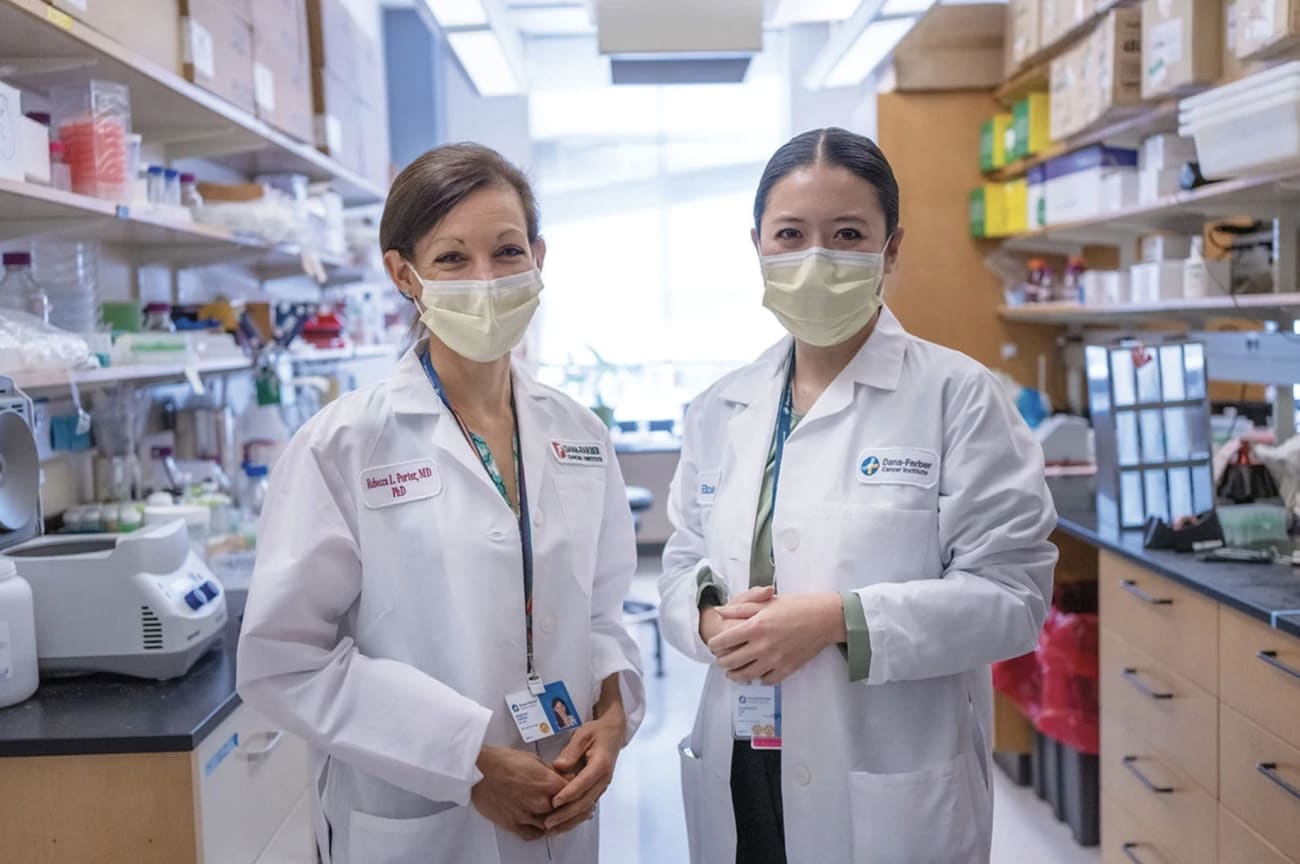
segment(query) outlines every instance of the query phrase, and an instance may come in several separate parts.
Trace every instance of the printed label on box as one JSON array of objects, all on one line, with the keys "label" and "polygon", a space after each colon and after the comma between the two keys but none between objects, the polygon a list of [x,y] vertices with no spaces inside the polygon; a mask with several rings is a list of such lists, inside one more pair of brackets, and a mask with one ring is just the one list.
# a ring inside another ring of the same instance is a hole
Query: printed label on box
[{"label": "printed label on box", "polygon": [[271,111],[275,111],[275,99],[274,76],[271,70],[262,63],[254,63],[254,92],[255,102],[258,107]]},{"label": "printed label on box", "polygon": [[1149,39],[1146,47],[1148,54],[1146,72],[1149,80],[1158,85],[1168,79],[1170,68],[1183,60],[1183,19],[1180,17],[1152,26],[1149,31]]},{"label": "printed label on box", "polygon": [[191,18],[184,18],[183,23],[185,38],[183,42],[183,62],[193,66],[197,73],[207,78],[215,78],[215,55],[213,39],[210,32],[200,23]]}]

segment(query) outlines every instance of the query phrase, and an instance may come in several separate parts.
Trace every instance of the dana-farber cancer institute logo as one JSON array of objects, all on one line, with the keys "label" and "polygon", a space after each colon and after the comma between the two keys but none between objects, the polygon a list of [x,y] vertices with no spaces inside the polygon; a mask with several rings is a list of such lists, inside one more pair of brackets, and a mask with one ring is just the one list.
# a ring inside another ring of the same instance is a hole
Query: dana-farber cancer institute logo
[{"label": "dana-farber cancer institute logo", "polygon": [[881,467],[880,460],[874,456],[869,456],[863,460],[860,467],[861,473],[867,477],[871,477],[877,474]]}]

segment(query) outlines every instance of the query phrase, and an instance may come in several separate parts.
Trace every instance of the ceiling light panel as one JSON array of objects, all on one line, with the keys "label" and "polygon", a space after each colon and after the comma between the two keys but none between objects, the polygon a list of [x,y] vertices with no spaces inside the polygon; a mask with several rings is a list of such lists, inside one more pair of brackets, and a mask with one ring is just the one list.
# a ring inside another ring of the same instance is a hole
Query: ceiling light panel
[{"label": "ceiling light panel", "polygon": [[481,0],[424,0],[439,26],[445,29],[464,27],[480,27],[488,25],[488,16]]},{"label": "ceiling light panel", "polygon": [[825,87],[837,87],[858,86],[885,59],[918,20],[914,18],[896,18],[876,21],[866,27],[831,70],[825,81]]},{"label": "ceiling light panel", "polygon": [[770,23],[776,26],[783,26],[791,24],[847,20],[855,11],[863,0],[779,0]]},{"label": "ceiling light panel", "polygon": [[516,94],[520,91],[519,83],[507,57],[504,48],[494,32],[490,30],[451,32],[446,38],[480,95],[486,97]]}]

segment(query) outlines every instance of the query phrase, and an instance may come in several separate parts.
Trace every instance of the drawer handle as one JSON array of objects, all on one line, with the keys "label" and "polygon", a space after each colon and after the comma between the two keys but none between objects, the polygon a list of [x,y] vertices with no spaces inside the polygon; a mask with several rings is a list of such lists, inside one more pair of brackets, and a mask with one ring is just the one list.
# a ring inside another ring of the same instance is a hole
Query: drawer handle
[{"label": "drawer handle", "polygon": [[1295,678],[1300,679],[1300,669],[1297,669],[1277,659],[1277,652],[1274,650],[1262,650],[1257,653],[1258,659],[1275,668]]},{"label": "drawer handle", "polygon": [[1134,850],[1137,849],[1140,844],[1133,842],[1126,842],[1121,845],[1121,850],[1127,859],[1135,864],[1146,864],[1138,856]]},{"label": "drawer handle", "polygon": [[1272,782],[1281,788],[1294,798],[1300,801],[1300,790],[1283,778],[1277,772],[1277,763],[1258,763],[1257,770]]},{"label": "drawer handle", "polygon": [[259,738],[265,737],[266,742],[263,746],[256,749],[241,749],[239,753],[240,758],[249,761],[259,761],[270,756],[283,740],[284,731],[278,730],[274,732],[264,733],[252,737]]},{"label": "drawer handle", "polygon": [[1124,668],[1122,677],[1130,683],[1135,689],[1154,700],[1162,700],[1173,699],[1174,693],[1155,691],[1139,677],[1135,668]]},{"label": "drawer handle", "polygon": [[1131,755],[1127,755],[1122,758],[1122,765],[1131,773],[1150,791],[1157,794],[1169,794],[1175,791],[1173,787],[1155,785],[1136,765],[1138,757]]},{"label": "drawer handle", "polygon": [[1121,587],[1129,593],[1146,603],[1153,605],[1172,605],[1173,601],[1171,598],[1157,598],[1137,586],[1136,582],[1126,579],[1121,581]]}]

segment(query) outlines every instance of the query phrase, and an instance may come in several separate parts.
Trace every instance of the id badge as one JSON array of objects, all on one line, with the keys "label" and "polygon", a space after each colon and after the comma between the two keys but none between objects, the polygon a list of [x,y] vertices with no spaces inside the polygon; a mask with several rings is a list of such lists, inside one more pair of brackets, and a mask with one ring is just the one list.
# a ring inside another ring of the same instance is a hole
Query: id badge
[{"label": "id badge", "polygon": [[565,684],[561,680],[547,684],[539,695],[527,689],[506,696],[507,706],[524,742],[529,743],[545,739],[557,734],[578,728],[583,723]]},{"label": "id badge", "polygon": [[781,746],[781,706],[780,687],[749,684],[736,687],[733,717],[734,737],[738,740],[749,740],[752,748],[758,750],[779,750]]}]

